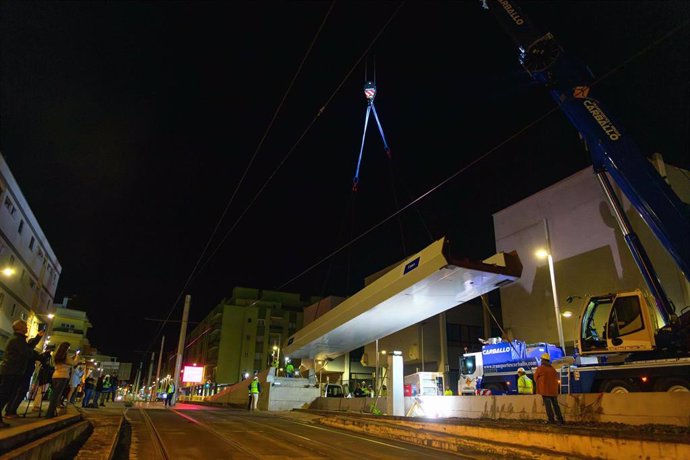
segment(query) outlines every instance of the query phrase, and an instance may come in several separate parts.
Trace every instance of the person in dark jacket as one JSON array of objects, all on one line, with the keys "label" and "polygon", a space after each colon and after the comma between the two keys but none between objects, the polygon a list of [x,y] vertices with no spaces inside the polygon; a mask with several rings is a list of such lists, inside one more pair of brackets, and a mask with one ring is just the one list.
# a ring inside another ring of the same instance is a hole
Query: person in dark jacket
[{"label": "person in dark jacket", "polygon": [[533,374],[537,389],[537,394],[542,396],[548,419],[548,423],[557,423],[554,419],[554,411],[558,424],[563,424],[564,420],[560,410],[557,398],[559,391],[559,387],[558,374],[551,364],[550,356],[547,352],[541,355],[541,364]]},{"label": "person in dark jacket", "polygon": [[0,387],[0,428],[5,428],[11,426],[2,420],[2,411],[7,404],[14,398],[20,385],[27,366],[35,358],[34,351],[26,341],[27,327],[27,323],[22,320],[17,320],[12,323],[14,335],[9,341],[5,350],[4,360],[0,366],[0,374],[1,378]]},{"label": "person in dark jacket", "polygon": [[9,419],[18,417],[17,410],[19,406],[26,396],[31,382],[31,378],[35,370],[35,362],[40,359],[39,353],[35,351],[35,347],[40,341],[45,333],[42,330],[37,335],[31,339],[27,340],[27,343],[31,350],[31,356],[28,361],[23,375],[18,385],[14,397],[8,402],[5,413],[5,417]]}]

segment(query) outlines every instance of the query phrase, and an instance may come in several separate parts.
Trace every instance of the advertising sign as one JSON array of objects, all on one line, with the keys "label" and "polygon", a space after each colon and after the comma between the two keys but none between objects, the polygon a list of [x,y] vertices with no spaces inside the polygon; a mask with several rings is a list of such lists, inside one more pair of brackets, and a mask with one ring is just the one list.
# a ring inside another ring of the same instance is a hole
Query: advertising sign
[{"label": "advertising sign", "polygon": [[199,383],[203,382],[203,367],[197,366],[184,366],[183,375],[183,383]]}]

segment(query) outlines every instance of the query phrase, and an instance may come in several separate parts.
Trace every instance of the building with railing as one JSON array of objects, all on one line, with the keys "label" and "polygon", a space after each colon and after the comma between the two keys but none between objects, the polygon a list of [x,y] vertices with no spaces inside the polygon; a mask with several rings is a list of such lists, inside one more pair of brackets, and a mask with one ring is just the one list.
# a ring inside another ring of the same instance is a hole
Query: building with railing
[{"label": "building with railing", "polygon": [[56,303],[52,320],[48,320],[48,327],[46,333],[46,343],[58,345],[63,342],[70,342],[71,351],[81,350],[82,356],[90,352],[90,345],[86,336],[89,328],[93,326],[88,319],[86,312],[74,309],[68,307],[69,298],[64,298],[61,304]]},{"label": "building with railing", "polygon": [[41,324],[48,323],[53,313],[53,305],[56,288],[61,271],[61,266],[20,189],[3,156],[0,153],[0,354],[2,353],[8,340],[13,335],[11,323],[19,318],[28,322],[30,336],[36,335]]}]

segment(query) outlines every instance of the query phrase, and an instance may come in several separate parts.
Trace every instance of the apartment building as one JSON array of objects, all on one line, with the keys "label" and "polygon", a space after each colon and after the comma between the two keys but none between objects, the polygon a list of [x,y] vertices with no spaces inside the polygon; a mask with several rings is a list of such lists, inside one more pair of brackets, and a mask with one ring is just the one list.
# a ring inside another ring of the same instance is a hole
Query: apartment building
[{"label": "apartment building", "polygon": [[61,270],[59,262],[4,158],[0,153],[0,352],[4,352],[7,341],[13,335],[11,323],[19,318],[28,322],[30,336],[37,334],[40,325],[48,322],[53,313],[53,302]]},{"label": "apartment building", "polygon": [[318,300],[314,297],[303,296],[299,294],[240,287],[235,287],[232,292],[232,297],[222,300],[187,336],[184,363],[196,363],[205,367],[205,380],[221,385],[240,381],[244,374],[268,368],[273,358],[280,356],[281,363],[283,357],[280,353],[281,342],[302,327],[304,316],[304,308]]}]

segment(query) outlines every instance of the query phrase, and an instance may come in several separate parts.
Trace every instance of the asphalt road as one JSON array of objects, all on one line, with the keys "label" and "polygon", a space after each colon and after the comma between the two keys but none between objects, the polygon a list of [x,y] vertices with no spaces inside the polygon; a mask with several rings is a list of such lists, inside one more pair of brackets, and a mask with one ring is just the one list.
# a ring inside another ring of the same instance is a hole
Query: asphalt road
[{"label": "asphalt road", "polygon": [[314,423],[314,416],[307,415],[263,412],[252,412],[187,405],[179,405],[174,410],[158,408],[144,409],[133,408],[127,411],[127,419],[131,427],[130,459],[207,459],[211,458],[238,459],[437,459],[478,458],[474,455],[458,456],[399,442],[375,438],[322,426]]}]

